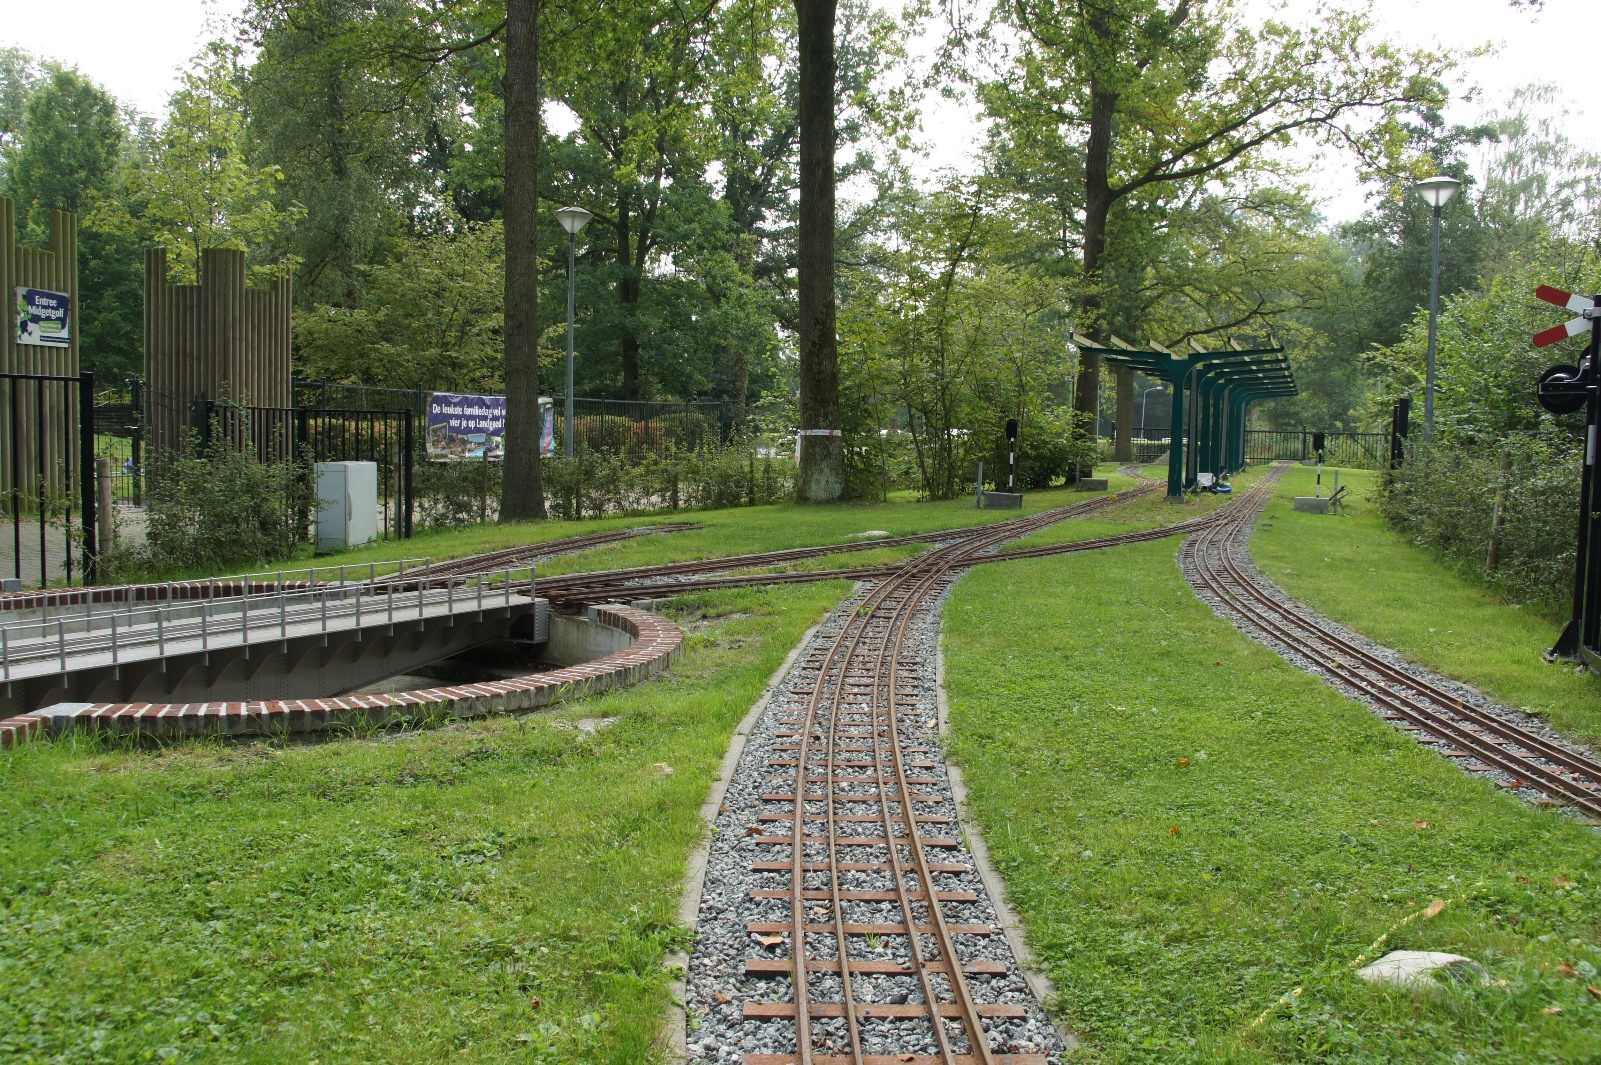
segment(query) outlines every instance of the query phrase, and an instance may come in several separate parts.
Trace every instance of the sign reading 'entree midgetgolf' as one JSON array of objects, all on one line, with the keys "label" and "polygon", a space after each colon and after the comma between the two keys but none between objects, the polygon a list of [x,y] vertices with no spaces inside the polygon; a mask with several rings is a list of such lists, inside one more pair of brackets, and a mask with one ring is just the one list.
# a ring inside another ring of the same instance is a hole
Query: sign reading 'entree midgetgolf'
[{"label": "sign reading 'entree midgetgolf'", "polygon": [[28,288],[16,288],[16,343],[56,347],[70,347],[70,320],[71,298],[68,294]]}]

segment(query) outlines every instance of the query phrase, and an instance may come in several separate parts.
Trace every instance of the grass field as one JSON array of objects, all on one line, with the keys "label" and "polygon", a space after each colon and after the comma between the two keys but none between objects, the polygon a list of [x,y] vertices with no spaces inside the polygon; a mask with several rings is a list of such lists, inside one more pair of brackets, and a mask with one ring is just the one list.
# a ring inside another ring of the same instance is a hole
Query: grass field
[{"label": "grass field", "polygon": [[[1570,666],[1545,663],[1542,656],[1560,634],[1563,619],[1508,605],[1479,583],[1453,574],[1429,553],[1387,527],[1370,498],[1374,475],[1365,471],[1341,471],[1342,483],[1351,484],[1354,498],[1346,515],[1331,517],[1293,512],[1291,496],[1311,494],[1314,470],[1295,466],[1286,474],[1252,541],[1253,555],[1265,574],[1287,591],[1324,614],[1402,652],[1415,661],[1475,685],[1496,699],[1542,717],[1567,735],[1601,744],[1601,679]],[[1325,470],[1325,495],[1332,478]]]},{"label": "grass field", "polygon": [[[1593,1062],[1601,1059],[1601,842],[1593,831],[1555,812],[1527,807],[1466,775],[1215,617],[1181,581],[1172,540],[1109,551],[977,568],[957,585],[945,615],[954,754],[968,770],[973,805],[1043,966],[1060,989],[1059,1013],[1084,1040],[1075,1060],[1100,1063],[1248,1062],[1437,1063]],[[1445,950],[1479,959],[1494,980],[1418,995],[1366,985],[1352,970],[1390,949]],[[1446,903],[1438,917],[1423,916],[1435,898]]]},{"label": "grass field", "polygon": [[[618,1063],[649,1061],[667,1000],[661,958],[684,935],[673,924],[687,853],[701,830],[698,815],[732,731],[788,651],[846,589],[832,583],[695,596],[676,616],[691,632],[687,660],[658,681],[521,720],[491,719],[423,732],[380,733],[306,745],[187,743],[166,750],[104,749],[87,740],[34,744],[0,754],[0,1059],[21,1062]],[[614,721],[591,734],[567,724],[582,717]]]}]

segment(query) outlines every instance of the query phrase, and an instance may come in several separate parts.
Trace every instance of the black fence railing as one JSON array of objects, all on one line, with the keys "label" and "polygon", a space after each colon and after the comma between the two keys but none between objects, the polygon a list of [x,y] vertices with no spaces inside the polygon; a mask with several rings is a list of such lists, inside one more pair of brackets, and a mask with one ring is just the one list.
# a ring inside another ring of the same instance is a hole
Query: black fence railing
[{"label": "black fence railing", "polygon": [[93,375],[65,376],[0,373],[0,509],[11,528],[0,555],[11,554],[0,574],[9,569],[12,582],[47,586],[58,575],[69,585],[76,574],[84,584],[94,579],[96,544],[96,495],[94,487]]},{"label": "black fence railing", "polygon": [[1328,465],[1352,468],[1381,469],[1388,465],[1391,449],[1389,434],[1382,433],[1363,433],[1336,431],[1317,432],[1302,430],[1246,430],[1246,462],[1307,461],[1317,459],[1316,436],[1323,437],[1323,461]]}]

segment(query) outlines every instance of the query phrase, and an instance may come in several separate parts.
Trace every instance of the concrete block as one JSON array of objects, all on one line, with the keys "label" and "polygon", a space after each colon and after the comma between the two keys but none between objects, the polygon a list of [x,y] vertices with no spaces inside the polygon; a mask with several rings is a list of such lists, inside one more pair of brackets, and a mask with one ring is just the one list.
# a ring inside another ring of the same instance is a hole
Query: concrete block
[{"label": "concrete block", "polygon": [[1321,514],[1329,514],[1331,501],[1330,497],[1294,497],[1294,511]]},{"label": "concrete block", "polygon": [[1413,989],[1428,990],[1437,988],[1442,981],[1461,983],[1476,979],[1482,983],[1488,983],[1488,977],[1481,965],[1471,959],[1451,953],[1420,951],[1393,951],[1375,962],[1357,971],[1356,976],[1369,982],[1382,983]]},{"label": "concrete block", "polygon": [[1108,491],[1109,487],[1108,478],[1081,478],[1075,485],[1077,491],[1092,492]]},{"label": "concrete block", "polygon": [[1022,495],[1016,493],[986,492],[981,495],[983,509],[1020,509],[1022,505]]}]

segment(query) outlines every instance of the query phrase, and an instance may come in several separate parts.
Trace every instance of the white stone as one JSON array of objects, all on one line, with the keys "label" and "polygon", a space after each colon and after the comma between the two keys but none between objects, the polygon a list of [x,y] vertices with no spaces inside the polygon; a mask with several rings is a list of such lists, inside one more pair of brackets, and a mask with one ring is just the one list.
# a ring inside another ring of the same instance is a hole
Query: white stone
[{"label": "white stone", "polygon": [[1371,964],[1357,971],[1356,975],[1365,980],[1416,989],[1429,989],[1437,987],[1440,981],[1462,982],[1475,978],[1484,983],[1488,978],[1481,966],[1469,958],[1451,953],[1423,951],[1393,951]]},{"label": "white stone", "polygon": [[850,538],[855,539],[862,539],[888,537],[890,533],[884,530],[869,530],[857,534],[853,534]]}]

